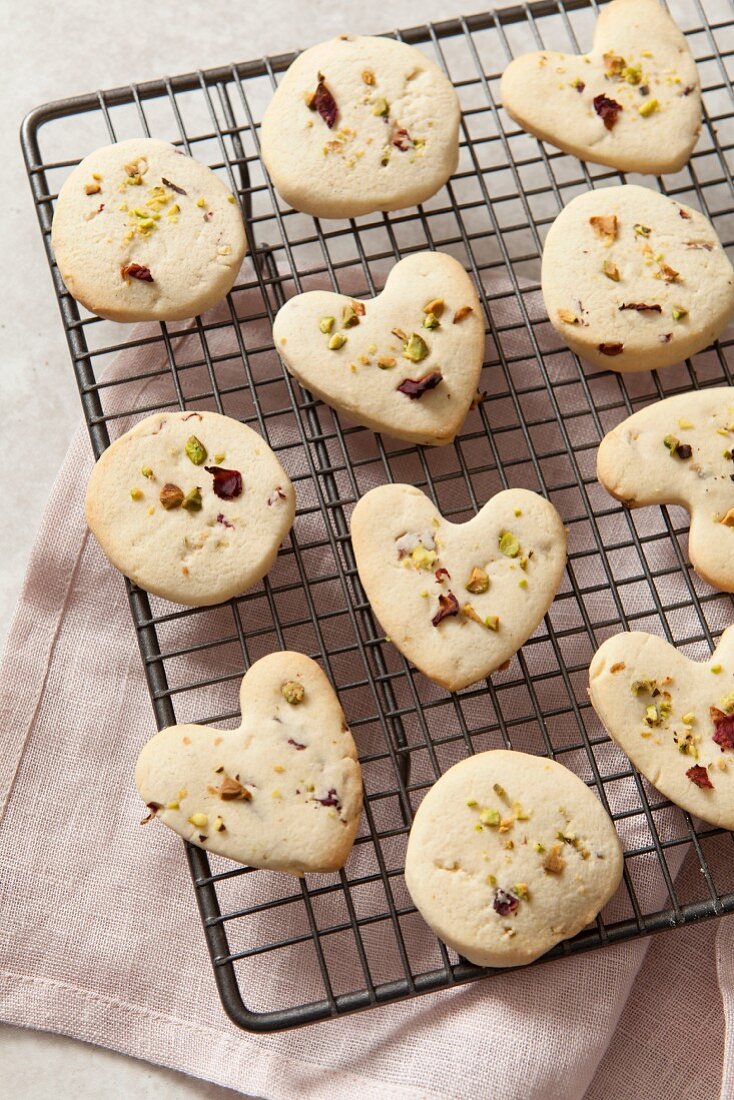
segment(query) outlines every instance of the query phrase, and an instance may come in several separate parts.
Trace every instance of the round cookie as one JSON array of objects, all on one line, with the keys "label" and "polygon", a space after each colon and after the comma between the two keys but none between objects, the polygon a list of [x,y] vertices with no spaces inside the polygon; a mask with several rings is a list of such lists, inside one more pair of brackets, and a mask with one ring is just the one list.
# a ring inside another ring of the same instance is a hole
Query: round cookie
[{"label": "round cookie", "polygon": [[555,508],[538,494],[519,488],[498,493],[467,523],[455,524],[444,519],[426,495],[413,486],[396,484],[376,487],[359,500],[351,517],[351,537],[360,578],[375,615],[391,641],[422,673],[452,692],[480,680],[505,663],[533,633],[550,606],[558,588],[566,562],[566,532]]},{"label": "round cookie", "polygon": [[155,413],[141,421],[107,448],[95,465],[86,492],[86,512],[88,524],[111,563],[141,588],[177,603],[196,606],[212,605],[238,595],[261,579],[271,568],[281,542],[292,526],[295,510],[295,494],[290,480],[270,448],[257,433],[234,419],[210,412]]},{"label": "round cookie", "polygon": [[57,201],[52,228],[52,243],[59,271],[70,294],[91,312],[119,322],[186,319],[206,311],[224,297],[232,287],[246,251],[245,231],[237,200],[211,169],[180,152],[169,143],[146,138],[137,138],[100,148],[83,159],[63,184]]},{"label": "round cookie", "polygon": [[615,497],[631,508],[654,504],[679,504],[692,515],[687,550],[697,573],[713,586],[734,593],[734,387],[718,387],[673,396],[654,403],[625,419],[603,439],[597,454],[597,476],[602,485]]},{"label": "round cookie", "polygon": [[589,191],[574,198],[555,219],[546,238],[542,261],[541,288],[551,324],[575,353],[599,367],[623,372],[659,369],[677,363],[706,347],[723,332],[734,310],[734,271],[711,224],[700,213],[645,187],[625,185]]},{"label": "round cookie", "polygon": [[592,50],[588,55],[571,55],[545,50],[524,55],[511,62],[502,76],[501,101],[510,116],[526,131],[581,159],[631,172],[658,174],[680,171],[688,161],[700,133],[702,111],[699,75],[685,37],[657,0],[612,0],[602,11],[596,24]]},{"label": "round cookie", "polygon": [[409,838],[405,869],[406,884],[414,902],[425,921],[448,946],[479,966],[507,967],[529,963],[591,922],[618,888],[623,868],[622,848],[613,823],[597,798],[575,774],[552,760],[515,751],[495,750],[472,756],[451,767],[428,792],[417,810]]},{"label": "round cookie", "polygon": [[734,828],[734,627],[728,627],[711,657],[703,662],[691,661],[661,638],[642,632],[619,633],[605,641],[592,659],[589,674],[589,693],[592,706],[607,730],[642,775],[677,806],[711,824],[730,830]]},{"label": "round cookie", "polygon": [[458,133],[460,111],[457,93],[442,71],[419,50],[388,38],[343,35],[306,50],[296,58],[281,81],[262,119],[261,154],[273,183],[284,201],[299,211],[321,218],[348,218],[376,211],[388,211],[418,204],[435,194],[456,169],[459,154]]},{"label": "round cookie", "polygon": [[402,260],[392,268],[382,293],[371,299],[358,301],[330,291],[312,291],[292,297],[277,313],[273,330],[274,342],[289,371],[306,387],[329,405],[370,429],[423,445],[443,445],[452,441],[462,424],[476,394],[485,350],[483,316],[475,286],[463,267],[448,254],[421,251]]},{"label": "round cookie", "polygon": [[142,748],[135,771],[136,785],[151,814],[190,843],[249,866],[280,871],[300,876],[307,872],[333,872],[346,862],[358,829],[362,806],[362,783],[355,745],[333,688],[317,663],[299,653],[283,651],[261,658],[248,670],[240,688],[241,725],[236,729],[222,730],[200,725],[178,725],[161,730]]}]

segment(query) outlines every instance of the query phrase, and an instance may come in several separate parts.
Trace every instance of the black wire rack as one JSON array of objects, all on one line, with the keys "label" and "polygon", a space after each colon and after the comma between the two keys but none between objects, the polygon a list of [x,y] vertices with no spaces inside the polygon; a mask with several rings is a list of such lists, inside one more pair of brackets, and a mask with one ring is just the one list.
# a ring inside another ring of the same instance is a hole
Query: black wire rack
[{"label": "black wire rack", "polygon": [[[595,453],[602,435],[631,412],[659,397],[732,381],[733,337],[660,374],[622,375],[584,368],[554,335],[538,294],[543,235],[564,204],[581,191],[623,181],[616,171],[583,164],[519,132],[498,103],[500,73],[515,52],[538,48],[576,51],[589,45],[598,7],[587,0],[543,1],[412,29],[395,35],[437,59],[457,88],[463,107],[460,168],[433,200],[416,209],[323,223],[284,207],[260,164],[258,134],[263,111],[292,54],[57,101],[33,111],[22,127],[22,146],[95,457],[136,418],[160,408],[211,408],[246,421],[267,439],[294,480],[299,505],[296,523],[267,580],[241,597],[214,609],[177,609],[127,584],[157,725],[186,721],[237,724],[239,679],[254,660],[275,648],[299,648],[319,660],[337,688],[360,751],[366,794],[361,834],[342,872],[301,879],[237,867],[190,845],[185,849],[223,1007],[236,1024],[257,1032],[286,1028],[465,983],[491,974],[454,955],[428,931],[412,905],[403,880],[404,852],[412,815],[426,790],[447,767],[467,754],[498,746],[550,755],[580,773],[610,812],[626,846],[624,884],[594,924],[544,957],[557,958],[734,911],[734,870],[728,833],[703,825],[661,799],[606,736],[587,701],[587,670],[593,652],[606,637],[628,627],[656,631],[692,657],[706,657],[732,617],[732,599],[707,587],[691,570],[686,554],[687,516],[675,507],[627,512],[595,480]],[[468,518],[499,488],[522,486],[540,491],[556,505],[569,531],[569,564],[559,595],[537,634],[490,680],[450,696],[415,671],[381,635],[359,583],[348,533],[350,509],[367,487],[390,480],[417,484],[454,522]],[[486,314],[487,354],[480,387],[488,397],[472,411],[453,447],[435,449],[408,446],[343,423],[287,376],[275,353],[269,326],[287,296],[316,286],[373,295],[400,256],[425,248],[448,251],[463,263],[478,285]],[[65,291],[50,249],[50,231],[57,190],[73,165],[98,145],[142,134],[171,140],[219,173],[239,197],[248,225],[250,255],[224,307],[189,323],[130,329],[88,315]],[[706,212],[726,246],[734,244],[734,112],[730,73],[734,65],[734,27],[729,0],[682,0],[670,5],[697,59],[704,89],[705,127],[689,165],[671,178],[639,180]],[[701,864],[693,894],[675,882],[684,854]],[[121,351],[130,356],[128,369],[104,374],[108,362]],[[299,973],[298,1004],[282,975]]]}]

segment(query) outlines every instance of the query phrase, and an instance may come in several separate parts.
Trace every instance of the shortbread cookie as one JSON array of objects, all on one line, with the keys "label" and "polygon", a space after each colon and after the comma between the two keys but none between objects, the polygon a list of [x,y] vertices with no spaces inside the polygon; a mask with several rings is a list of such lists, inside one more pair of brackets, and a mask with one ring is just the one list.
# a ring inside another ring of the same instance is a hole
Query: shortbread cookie
[{"label": "shortbread cookie", "polygon": [[510,64],[502,76],[501,93],[503,105],[511,117],[526,131],[585,161],[612,166],[623,171],[657,174],[679,171],[687,163],[700,132],[702,111],[700,87],[696,66],[685,38],[658,0],[612,0],[603,10],[597,21],[592,50],[588,55],[571,55],[545,50],[521,56]]},{"label": "shortbread cookie", "polygon": [[451,442],[460,428],[476,394],[483,361],[484,341],[483,317],[474,284],[458,262],[446,254],[425,251],[403,259],[392,268],[382,293],[370,300],[356,300],[328,291],[312,291],[292,297],[279,311],[273,329],[275,345],[289,370],[306,388],[357,423],[401,439],[428,445],[443,445]]},{"label": "shortbread cookie", "polygon": [[69,293],[91,312],[115,321],[176,320],[194,317],[217,303],[232,287],[246,251],[245,232],[239,206],[226,185],[208,167],[183,154],[166,142],[145,138],[138,138],[96,149],[77,166],[62,186],[54,214],[52,240],[56,261]]},{"label": "shortbread cookie", "polygon": [[576,354],[598,366],[622,372],[658,369],[677,363],[706,347],[723,332],[734,310],[734,271],[712,226],[700,213],[645,187],[627,185],[585,192],[572,200],[551,225],[543,252],[541,280],[544,301],[552,325]]},{"label": "shortbread cookie", "polygon": [[242,723],[237,729],[223,730],[197,725],[178,725],[161,730],[141,751],[136,768],[136,785],[151,813],[190,843],[250,866],[295,874],[335,871],[345,863],[357,832],[362,806],[362,783],[356,748],[334,690],[319,666],[303,654],[285,651],[268,655],[255,663],[242,681],[240,696]]},{"label": "shortbread cookie", "polygon": [[566,563],[566,534],[555,508],[538,494],[519,488],[498,493],[468,523],[454,524],[445,519],[427,497],[416,487],[398,484],[376,487],[358,501],[351,519],[351,535],[359,575],[375,615],[391,641],[422,673],[452,692],[485,677],[505,663],[533,633],[553,601]]},{"label": "shortbread cookie", "polygon": [[451,767],[427,793],[417,812],[409,838],[405,870],[406,885],[418,910],[437,935],[458,953],[477,965],[501,967],[530,963],[563,939],[574,935],[590,923],[618,888],[623,868],[622,848],[612,821],[596,797],[574,773],[552,760],[515,751],[493,750],[470,757]]},{"label": "shortbread cookie", "polygon": [[214,604],[240,594],[261,579],[272,566],[281,542],[292,526],[296,499],[290,480],[270,448],[258,434],[236,420],[210,412],[176,412],[150,415],[113,443],[102,455],[91,474],[86,497],[87,523],[112,564],[143,589],[177,603],[200,606]]},{"label": "shortbread cookie", "polygon": [[609,733],[638,769],[664,796],[683,809],[712,824],[728,829],[734,828],[734,627],[727,629],[709,661],[691,661],[661,638],[642,632],[620,633],[605,641],[591,661],[589,693],[593,707]]},{"label": "shortbread cookie", "polygon": [[628,417],[604,438],[597,454],[597,477],[607,490],[629,507],[657,504],[677,504],[686,508],[692,516],[688,544],[690,559],[696,571],[712,586],[734,593],[734,387],[718,387],[674,396],[657,402]]},{"label": "shortbread cookie", "polygon": [[262,119],[261,153],[273,183],[285,202],[304,213],[323,218],[348,218],[376,211],[390,211],[420,203],[435,194],[456,169],[459,154],[458,135],[460,112],[457,94],[443,72],[421,52],[403,43],[386,38],[343,35],[313,47],[300,54],[287,71]]}]

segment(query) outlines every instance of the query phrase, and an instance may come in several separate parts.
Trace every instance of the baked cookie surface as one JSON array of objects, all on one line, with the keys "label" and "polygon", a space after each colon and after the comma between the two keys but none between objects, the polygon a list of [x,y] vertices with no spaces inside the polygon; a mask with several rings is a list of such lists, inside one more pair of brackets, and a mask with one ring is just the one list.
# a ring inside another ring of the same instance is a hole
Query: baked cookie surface
[{"label": "baked cookie surface", "polygon": [[87,487],[86,510],[88,524],[112,564],[141,588],[177,603],[198,606],[214,604],[240,594],[261,579],[271,568],[280,544],[292,525],[295,512],[295,496],[292,484],[273,452],[256,432],[236,420],[210,412],[177,412],[150,415],[113,443],[97,461]]},{"label": "baked cookie surface", "polygon": [[657,174],[679,171],[688,161],[700,132],[702,108],[699,76],[684,35],[657,0],[612,0],[601,12],[596,25],[592,50],[588,55],[570,55],[546,50],[524,55],[511,62],[502,76],[501,99],[508,113],[526,131],[581,159],[613,167],[623,171]]},{"label": "baked cookie surface", "polygon": [[284,651],[261,658],[247,671],[240,690],[242,725],[236,729],[220,730],[206,726],[180,725],[161,730],[142,748],[135,770],[136,785],[151,814],[192,844],[250,866],[295,874],[335,871],[345,863],[358,829],[362,806],[362,783],[355,745],[333,688],[317,663],[302,654]]},{"label": "baked cookie surface", "polygon": [[632,184],[589,191],[574,198],[555,219],[548,233],[543,252],[541,276],[542,293],[551,324],[575,353],[597,366],[622,372],[659,369],[677,363],[706,347],[723,332],[734,311],[734,271],[710,222],[700,213],[647,188]]},{"label": "baked cookie surface", "polygon": [[193,317],[217,303],[232,287],[247,249],[242,215],[234,196],[214,172],[168,143],[152,139],[136,138],[93,151],[76,167],[61,188],[53,219],[52,244],[61,275],[71,295],[94,314],[116,321],[177,320]]},{"label": "baked cookie surface", "polygon": [[695,571],[712,585],[725,591],[734,592],[734,387],[717,387],[673,396],[657,402],[630,416],[604,437],[597,453],[597,475],[600,482],[613,496],[632,508],[655,504],[679,504],[692,515],[687,549]]},{"label": "baked cookie surface", "polygon": [[261,132],[261,153],[272,181],[283,200],[297,210],[322,218],[346,218],[377,211],[389,211],[420,203],[436,193],[455,170],[458,162],[459,101],[453,86],[439,68],[417,49],[388,38],[343,35],[307,49],[294,61],[282,79],[264,115]]},{"label": "baked cookie surface", "polygon": [[415,816],[408,843],[405,872],[406,885],[418,910],[435,933],[457,952],[479,966],[507,967],[531,962],[563,939],[574,935],[591,922],[619,886],[623,867],[622,848],[612,821],[596,797],[576,775],[552,760],[515,751],[493,750],[472,756],[449,769],[426,794]]},{"label": "baked cookie surface", "polygon": [[278,312],[273,331],[275,346],[290,372],[314,394],[358,423],[398,438],[428,445],[441,445],[451,442],[461,426],[475,396],[482,367],[484,348],[483,314],[474,284],[460,264],[446,253],[424,252],[405,257],[391,270],[382,293],[370,300],[357,300],[328,291],[310,291],[291,298]]},{"label": "baked cookie surface", "polygon": [[639,770],[662,794],[678,806],[705,821],[727,829],[734,829],[734,627],[728,628],[710,659],[702,662],[691,661],[661,638],[641,632],[620,633],[605,641],[590,663],[589,692],[592,705],[608,732]]},{"label": "baked cookie surface", "polygon": [[359,500],[351,517],[351,535],[359,575],[375,615],[391,641],[423,674],[452,692],[475,682],[503,665],[533,633],[550,606],[560,583],[566,560],[566,532],[555,508],[538,494],[519,488],[498,493],[468,522],[456,525],[446,520],[426,496],[414,486],[396,484],[375,487]]}]

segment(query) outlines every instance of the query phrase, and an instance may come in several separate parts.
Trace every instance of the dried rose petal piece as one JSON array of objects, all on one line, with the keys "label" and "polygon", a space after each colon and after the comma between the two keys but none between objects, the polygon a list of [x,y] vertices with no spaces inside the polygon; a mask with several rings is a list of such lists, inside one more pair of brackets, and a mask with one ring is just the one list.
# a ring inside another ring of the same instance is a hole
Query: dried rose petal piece
[{"label": "dried rose petal piece", "polygon": [[457,598],[450,590],[448,593],[439,595],[439,609],[432,619],[432,626],[437,627],[444,618],[458,615],[459,611],[459,604]]},{"label": "dried rose petal piece", "polygon": [[616,124],[619,112],[623,109],[622,105],[602,94],[595,96],[593,102],[594,108],[596,112],[602,120],[606,129],[611,131]]},{"label": "dried rose petal piece", "polygon": [[438,583],[442,583],[444,578],[450,580],[450,574],[448,570],[443,567],[439,567],[435,572],[435,577]]},{"label": "dried rose petal piece", "polygon": [[498,888],[493,901],[493,909],[501,916],[509,916],[517,911],[519,904],[519,899],[511,893]]},{"label": "dried rose petal piece", "polygon": [[214,479],[213,490],[220,499],[231,500],[241,496],[243,486],[241,473],[236,470],[225,469],[217,466],[205,466],[204,469],[212,475]]},{"label": "dried rose petal piece", "polygon": [[325,83],[325,77],[320,71],[317,78],[318,80],[317,88],[309,104],[311,109],[317,111],[326,124],[329,129],[333,128],[337,120],[338,110],[336,102],[332,94],[327,87]]},{"label": "dried rose petal piece", "polygon": [[405,379],[397,388],[398,391],[403,393],[411,399],[418,399],[427,391],[433,389],[439,385],[443,378],[441,371],[433,371],[426,375],[420,379]]},{"label": "dried rose petal piece", "polygon": [[414,148],[414,142],[408,131],[404,128],[396,128],[391,139],[391,143],[401,151],[407,151]]},{"label": "dried rose petal piece", "polygon": [[188,195],[186,191],[166,178],[162,176],[162,183],[176,193],[183,196]]},{"label": "dried rose petal piece", "polygon": [[324,798],[313,799],[321,804],[322,806],[333,807],[340,811],[341,805],[337,796],[336,789],[330,788]]},{"label": "dried rose petal piece", "polygon": [[133,278],[139,281],[154,282],[153,276],[147,267],[136,263],[121,266],[120,272],[123,279],[129,278]]},{"label": "dried rose petal piece", "polygon": [[726,749],[734,750],[734,714],[728,714],[713,706],[710,709],[710,715],[714,723],[715,731],[713,735],[713,739],[720,747],[722,752]]},{"label": "dried rose petal piece", "polygon": [[621,354],[624,348],[624,343],[602,343],[598,345],[598,350],[603,354],[610,356],[615,356]]},{"label": "dried rose petal piece", "polygon": [[710,779],[706,768],[700,765],[694,765],[686,771],[686,775],[695,785],[701,789],[715,789]]},{"label": "dried rose petal piece", "polygon": [[223,525],[228,528],[233,529],[235,525],[228,520],[226,518],[223,513],[218,513],[217,518],[217,522]]},{"label": "dried rose petal piece", "polygon": [[305,744],[298,742],[292,738],[288,738],[288,744],[292,745],[298,751],[305,750],[306,746]]},{"label": "dried rose petal piece", "polygon": [[661,304],[631,303],[624,303],[619,306],[619,310],[634,310],[640,312],[652,312],[661,313],[662,309]]}]

